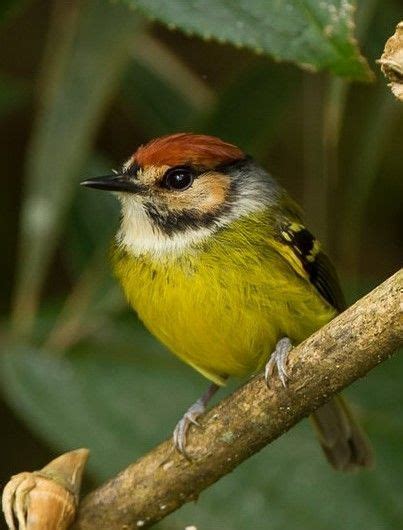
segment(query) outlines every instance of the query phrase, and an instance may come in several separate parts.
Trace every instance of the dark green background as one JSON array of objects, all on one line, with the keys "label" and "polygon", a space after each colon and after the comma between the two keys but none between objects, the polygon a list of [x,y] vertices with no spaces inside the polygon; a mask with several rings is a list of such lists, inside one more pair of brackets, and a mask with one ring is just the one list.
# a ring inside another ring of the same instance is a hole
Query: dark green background
[{"label": "dark green background", "polygon": [[[337,265],[348,299],[352,302],[401,267],[401,224],[403,105],[394,100],[375,62],[402,14],[399,0],[362,2],[357,16],[359,44],[377,78],[373,83],[350,83],[325,72],[314,74],[249,51],[185,35],[151,23],[123,4],[94,0],[90,2],[8,2],[12,9],[6,17],[0,9],[0,85],[1,239],[3,247],[0,271],[2,428],[0,474],[2,485],[11,474],[41,467],[60,452],[81,446],[92,449],[86,488],[110,476],[169,435],[176,421],[207,384],[200,376],[168,354],[147,333],[127,309],[107,265],[107,245],[118,223],[118,208],[113,197],[80,189],[77,183],[86,176],[99,175],[124,161],[140,144],[157,135],[183,130],[216,134],[239,145],[266,166],[304,207],[309,226],[319,235]],[[191,523],[202,529],[342,529],[395,530],[403,526],[403,442],[402,395],[403,361],[396,356],[347,391],[375,446],[378,462],[375,471],[354,475],[338,475],[328,467],[305,421],[201,495],[200,499],[160,523],[159,528],[180,530]],[[26,304],[40,298],[32,329],[27,329]],[[37,198],[36,206],[26,215],[27,196]],[[48,201],[55,209],[41,208]],[[10,341],[11,325],[17,330]]]}]

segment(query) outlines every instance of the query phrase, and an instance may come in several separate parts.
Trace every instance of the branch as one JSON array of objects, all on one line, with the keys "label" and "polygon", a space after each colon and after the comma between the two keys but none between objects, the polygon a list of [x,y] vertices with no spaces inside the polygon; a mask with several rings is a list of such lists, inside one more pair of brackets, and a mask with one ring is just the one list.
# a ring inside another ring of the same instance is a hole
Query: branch
[{"label": "branch", "polygon": [[397,24],[394,35],[389,38],[385,45],[384,51],[381,57],[377,62],[381,65],[381,69],[385,76],[391,81],[388,86],[390,87],[393,94],[401,101],[403,101],[403,20]]},{"label": "branch", "polygon": [[81,503],[78,519],[73,528],[77,530],[109,529],[107,530],[147,528],[187,502],[196,499],[201,492],[286,431],[337,393],[390,356],[403,342],[403,329],[399,305],[403,282],[403,274],[401,270],[293,350],[289,358],[289,385],[285,390],[275,377],[272,389],[267,388],[261,374],[257,376],[211,410],[201,421],[201,429],[192,428],[189,438],[188,449],[193,458],[191,462],[175,451],[170,440],[164,442],[85,498]]}]

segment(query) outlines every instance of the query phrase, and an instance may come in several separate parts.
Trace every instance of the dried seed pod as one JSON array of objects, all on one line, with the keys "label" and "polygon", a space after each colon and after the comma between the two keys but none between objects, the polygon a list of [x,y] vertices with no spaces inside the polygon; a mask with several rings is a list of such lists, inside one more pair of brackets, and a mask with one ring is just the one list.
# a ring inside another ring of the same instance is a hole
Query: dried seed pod
[{"label": "dried seed pod", "polygon": [[21,473],[12,477],[4,489],[2,502],[3,510],[8,527],[12,530],[66,530],[73,522],[77,508],[82,475],[89,453],[87,449],[81,449],[61,455],[39,471]]},{"label": "dried seed pod", "polygon": [[403,21],[397,25],[395,33],[392,37],[390,37],[386,43],[384,51],[377,63],[381,64],[381,69],[384,74],[391,82],[389,85],[394,95],[403,102]]}]

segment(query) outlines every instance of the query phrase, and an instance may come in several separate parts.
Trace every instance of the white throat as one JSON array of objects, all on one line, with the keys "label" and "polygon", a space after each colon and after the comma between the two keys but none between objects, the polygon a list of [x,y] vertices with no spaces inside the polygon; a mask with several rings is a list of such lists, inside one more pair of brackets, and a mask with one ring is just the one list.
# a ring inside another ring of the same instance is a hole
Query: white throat
[{"label": "white throat", "polygon": [[201,242],[206,239],[214,232],[214,228],[207,228],[191,229],[169,235],[162,232],[150,219],[144,209],[142,204],[133,200],[128,200],[122,199],[122,216],[121,225],[116,237],[117,243],[133,255],[150,254],[156,257],[160,257],[164,255],[179,255],[184,249]]}]

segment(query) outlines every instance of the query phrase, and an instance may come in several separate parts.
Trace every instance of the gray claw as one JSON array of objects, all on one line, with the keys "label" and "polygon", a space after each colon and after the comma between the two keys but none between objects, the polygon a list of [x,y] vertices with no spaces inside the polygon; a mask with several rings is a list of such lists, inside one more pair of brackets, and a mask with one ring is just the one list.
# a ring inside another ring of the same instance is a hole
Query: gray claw
[{"label": "gray claw", "polygon": [[186,449],[187,435],[189,429],[192,424],[200,428],[200,424],[196,419],[205,412],[205,407],[201,400],[197,400],[188,410],[177,424],[174,430],[173,435],[173,442],[176,449],[185,456],[188,457]]},{"label": "gray claw", "polygon": [[292,343],[288,337],[284,337],[277,342],[276,347],[265,367],[265,377],[266,383],[270,388],[270,381],[273,375],[275,367],[277,369],[278,375],[281,382],[284,387],[288,386],[287,385],[288,374],[287,369],[287,362],[289,353],[292,348]]}]

